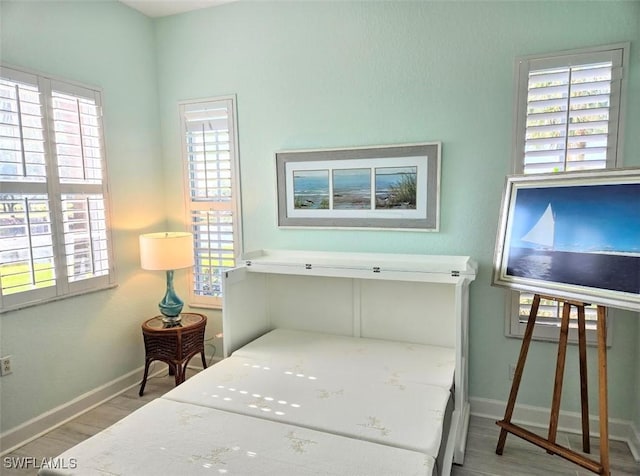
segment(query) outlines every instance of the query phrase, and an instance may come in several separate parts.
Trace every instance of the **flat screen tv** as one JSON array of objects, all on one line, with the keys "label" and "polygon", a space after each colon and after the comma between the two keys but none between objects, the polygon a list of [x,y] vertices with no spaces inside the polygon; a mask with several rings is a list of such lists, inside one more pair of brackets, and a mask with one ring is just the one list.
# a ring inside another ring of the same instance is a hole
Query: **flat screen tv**
[{"label": "flat screen tv", "polygon": [[565,172],[552,174],[507,176],[503,197],[494,257],[493,284],[519,290],[611,307],[640,311],[640,169],[611,169],[606,171]]}]

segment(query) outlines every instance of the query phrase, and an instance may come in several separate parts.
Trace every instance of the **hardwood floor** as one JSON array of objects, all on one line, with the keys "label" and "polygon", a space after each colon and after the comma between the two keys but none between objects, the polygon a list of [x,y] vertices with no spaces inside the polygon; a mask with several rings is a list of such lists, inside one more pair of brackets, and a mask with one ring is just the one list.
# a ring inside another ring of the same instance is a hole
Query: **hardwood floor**
[{"label": "hardwood floor", "polygon": [[[143,397],[138,397],[139,385],[133,388],[63,425],[0,458],[0,476],[29,476],[37,474],[37,470],[32,467],[24,469],[7,468],[7,458],[23,458],[23,464],[30,464],[30,460],[24,461],[24,458],[32,458],[36,461],[40,461],[44,458],[55,457],[80,442],[92,436],[126,416],[133,411],[170,390],[174,385],[174,377],[165,372],[159,376],[148,379]],[[193,370],[187,369],[187,378],[195,373]],[[149,374],[153,375],[153,368]]]},{"label": "hardwood floor", "polygon": [[[548,455],[545,451],[512,435],[508,436],[503,456],[496,455],[495,451],[499,430],[493,420],[471,416],[464,466],[454,466],[452,476],[543,476],[558,475],[585,476],[594,474],[556,456]],[[35,475],[37,471],[33,467],[26,469],[7,468],[7,458],[23,459],[30,458],[38,462],[43,458],[54,457],[78,443],[116,422],[149,401],[158,397],[173,387],[173,378],[165,375],[148,379],[144,397],[138,397],[138,387],[133,388],[7,455],[2,457],[0,463],[0,475],[5,476],[18,476]],[[635,462],[626,444],[615,441],[610,441],[612,476],[640,476],[640,463]],[[581,436],[558,432],[557,443],[578,450],[581,445]],[[599,452],[597,439],[591,439],[592,455],[597,459]],[[194,371],[188,369],[187,376],[193,375]]]},{"label": "hardwood floor", "polygon": [[[498,457],[495,453],[500,428],[496,425],[494,420],[471,416],[465,458],[463,466],[454,466],[452,476],[568,476],[586,476],[595,474],[557,456],[547,454],[546,451],[530,443],[512,435],[508,435],[503,455]],[[609,440],[611,476],[640,476],[640,463],[636,463],[626,443]],[[561,445],[578,451],[582,448],[582,435],[558,432],[556,442]],[[599,460],[599,439],[591,438],[591,454],[586,456]],[[546,436],[542,429],[528,428],[533,432]]]}]

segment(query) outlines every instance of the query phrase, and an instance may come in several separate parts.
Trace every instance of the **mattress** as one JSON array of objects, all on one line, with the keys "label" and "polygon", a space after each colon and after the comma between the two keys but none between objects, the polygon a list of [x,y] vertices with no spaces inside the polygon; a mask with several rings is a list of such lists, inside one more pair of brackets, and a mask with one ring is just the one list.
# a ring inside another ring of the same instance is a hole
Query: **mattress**
[{"label": "mattress", "polygon": [[454,348],[363,338],[359,338],[286,329],[276,329],[269,332],[235,351],[232,355],[257,360],[260,364],[287,366],[306,372],[322,373],[330,375],[341,373],[372,378],[395,379],[401,381],[412,381],[442,387],[448,389],[452,386],[455,368],[455,352]]},{"label": "mattress", "polygon": [[68,469],[41,469],[38,474],[44,476],[79,475],[83,476],[102,475],[142,476],[234,474],[289,475],[371,475],[375,474],[430,475],[433,470],[434,461],[420,453],[374,444],[298,427],[159,398],[142,407],[115,424],[58,456],[54,461],[65,462]]},{"label": "mattress", "polygon": [[166,394],[162,398],[255,417],[399,448],[420,452],[435,458],[439,452],[446,407],[449,400],[452,372],[447,374],[449,354],[427,346],[289,331],[275,330],[241,349],[228,358],[191,378]]},{"label": "mattress", "polygon": [[118,474],[137,476],[141,475],[210,474],[339,475],[433,474],[450,405],[455,358],[453,349],[414,344],[277,329],[259,338],[103,431],[67,451],[54,460],[76,465],[69,469],[41,468],[39,476]]}]

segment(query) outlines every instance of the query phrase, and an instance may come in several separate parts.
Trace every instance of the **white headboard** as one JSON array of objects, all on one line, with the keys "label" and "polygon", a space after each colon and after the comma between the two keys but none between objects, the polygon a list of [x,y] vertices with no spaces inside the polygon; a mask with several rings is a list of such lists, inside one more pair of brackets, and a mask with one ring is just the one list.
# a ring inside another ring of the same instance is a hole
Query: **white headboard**
[{"label": "white headboard", "polygon": [[225,356],[272,328],[287,328],[436,345],[454,348],[466,345],[466,318],[467,286],[475,278],[477,266],[469,257],[386,254],[377,253],[311,252],[304,251],[263,250],[245,255],[243,266],[227,272],[224,281],[223,325]]}]

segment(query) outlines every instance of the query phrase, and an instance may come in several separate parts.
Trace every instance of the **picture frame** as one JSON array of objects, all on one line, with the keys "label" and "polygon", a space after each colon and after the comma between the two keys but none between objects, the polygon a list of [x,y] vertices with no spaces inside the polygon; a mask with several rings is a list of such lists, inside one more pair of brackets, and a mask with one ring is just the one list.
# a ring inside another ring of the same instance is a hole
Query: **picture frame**
[{"label": "picture frame", "polygon": [[517,290],[616,308],[640,311],[640,205],[640,169],[611,169],[605,170],[510,176],[506,178],[494,255],[493,284]]},{"label": "picture frame", "polygon": [[333,149],[280,151],[275,153],[277,187],[278,227],[350,228],[355,229],[393,229],[427,231],[439,231],[441,142]]}]

